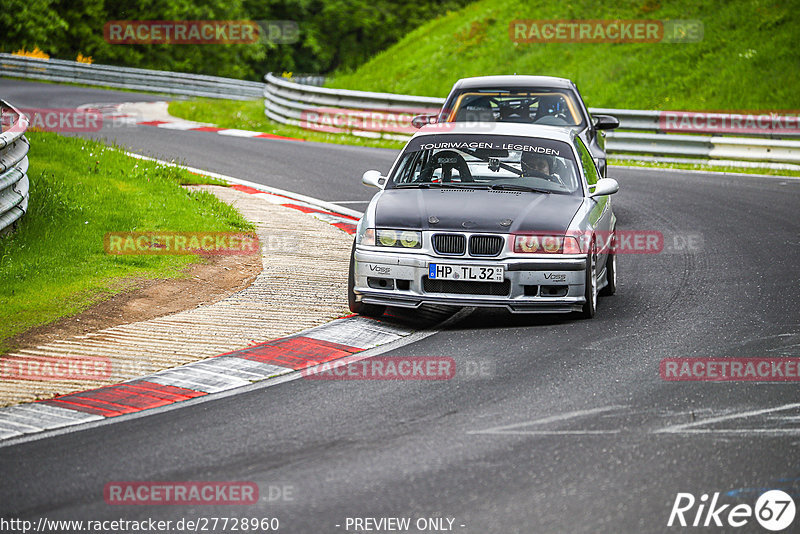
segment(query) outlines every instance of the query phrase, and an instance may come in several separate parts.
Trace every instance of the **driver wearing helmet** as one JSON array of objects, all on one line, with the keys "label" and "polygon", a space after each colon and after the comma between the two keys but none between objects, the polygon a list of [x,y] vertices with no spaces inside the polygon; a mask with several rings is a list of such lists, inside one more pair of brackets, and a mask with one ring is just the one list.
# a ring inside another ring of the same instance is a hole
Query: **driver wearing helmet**
[{"label": "driver wearing helmet", "polygon": [[560,176],[555,173],[555,163],[553,157],[548,155],[532,152],[523,152],[520,160],[523,176],[530,177],[537,177],[546,178],[550,180],[563,185]]},{"label": "driver wearing helmet", "polygon": [[533,152],[523,152],[520,162],[521,162],[521,168],[524,176],[532,176],[544,174],[549,177],[551,175],[553,166],[550,156]]}]

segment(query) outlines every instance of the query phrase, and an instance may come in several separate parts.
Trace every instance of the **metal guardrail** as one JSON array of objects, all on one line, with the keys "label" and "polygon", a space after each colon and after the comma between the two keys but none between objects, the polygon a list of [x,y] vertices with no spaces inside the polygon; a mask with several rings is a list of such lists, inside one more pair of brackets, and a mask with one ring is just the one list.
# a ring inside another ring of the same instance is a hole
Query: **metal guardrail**
[{"label": "metal guardrail", "polygon": [[[265,100],[265,113],[267,117],[281,123],[294,125],[309,129],[337,133],[345,132],[361,136],[405,140],[417,130],[410,123],[412,116],[424,113],[437,113],[445,100],[440,98],[399,95],[395,94],[333,89],[295,83],[268,73],[265,77],[266,85],[263,93]],[[338,117],[334,123],[328,119],[333,116]]]},{"label": "metal guardrail", "polygon": [[261,98],[265,87],[263,83],[221,77],[154,70],[82,63],[55,59],[46,60],[0,53],[0,75],[31,79],[61,82],[70,82],[134,90],[153,91],[171,94],[243,100]]},{"label": "metal guardrail", "polygon": [[[344,132],[367,137],[406,140],[417,130],[409,123],[413,115],[438,112],[446,99],[325,88],[298,84],[267,73],[264,93],[265,113],[267,117],[278,122],[296,125],[307,129],[331,132]],[[731,166],[746,167],[774,167],[800,170],[800,140],[775,139],[769,134],[747,137],[732,135],[697,135],[665,132],[663,122],[665,111],[590,108],[590,113],[612,115],[620,120],[620,128],[606,133],[606,148],[610,156],[621,159],[698,163],[714,162]],[[780,137],[800,137],[800,128],[783,132]],[[709,117],[730,120],[734,115],[712,113]],[[788,117],[797,125],[799,117]]]},{"label": "metal guardrail", "polygon": [[[24,134],[28,126],[28,120],[26,116],[5,102],[0,99],[0,125],[9,125],[0,134],[0,235],[6,233],[12,226],[27,210],[29,195],[29,181],[27,176],[29,144]],[[5,120],[8,115],[12,120]]]}]

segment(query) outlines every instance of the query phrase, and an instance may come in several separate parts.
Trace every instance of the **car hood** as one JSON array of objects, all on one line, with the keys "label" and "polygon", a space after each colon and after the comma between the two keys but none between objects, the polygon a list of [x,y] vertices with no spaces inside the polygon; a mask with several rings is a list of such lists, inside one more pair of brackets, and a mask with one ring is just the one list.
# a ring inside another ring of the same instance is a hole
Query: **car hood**
[{"label": "car hood", "polygon": [[382,228],[506,233],[527,232],[548,232],[561,233],[565,232],[582,202],[582,197],[558,194],[471,189],[444,188],[440,189],[386,189],[377,201],[375,208],[375,227]]}]

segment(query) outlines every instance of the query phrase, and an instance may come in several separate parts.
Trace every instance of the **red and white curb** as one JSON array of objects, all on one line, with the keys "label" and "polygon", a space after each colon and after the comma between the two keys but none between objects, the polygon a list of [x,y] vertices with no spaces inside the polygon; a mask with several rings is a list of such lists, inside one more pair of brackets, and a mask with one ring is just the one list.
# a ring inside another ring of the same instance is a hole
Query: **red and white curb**
[{"label": "red and white curb", "polygon": [[294,138],[261,132],[237,129],[228,129],[210,125],[183,120],[174,120],[157,120],[134,122],[138,126],[149,126],[175,130],[190,131],[198,131],[215,133],[221,135],[237,137],[271,139],[302,142],[305,139]]},{"label": "red and white curb", "polygon": [[244,387],[268,379],[301,371],[310,367],[342,358],[402,339],[415,331],[410,327],[358,316],[349,316],[297,334],[250,346],[242,349],[114,385],[59,396],[52,399],[0,409],[0,440],[8,439],[139,412]]},{"label": "red and white curb", "polygon": [[320,207],[318,203],[313,204],[288,197],[275,193],[270,193],[247,185],[235,184],[230,187],[246,193],[257,195],[262,195],[265,201],[301,211],[316,218],[334,226],[350,234],[355,234],[356,229],[359,218],[352,215],[341,213],[337,213]]},{"label": "red and white curb", "polygon": [[155,102],[134,102],[113,104],[109,103],[97,103],[81,105],[77,109],[84,111],[91,110],[101,112],[104,123],[114,126],[145,126],[184,131],[195,131],[210,132],[227,136],[247,138],[273,139],[302,142],[304,139],[295,138],[254,131],[218,127],[212,124],[187,120],[174,117],[168,114],[168,101],[159,101]]}]

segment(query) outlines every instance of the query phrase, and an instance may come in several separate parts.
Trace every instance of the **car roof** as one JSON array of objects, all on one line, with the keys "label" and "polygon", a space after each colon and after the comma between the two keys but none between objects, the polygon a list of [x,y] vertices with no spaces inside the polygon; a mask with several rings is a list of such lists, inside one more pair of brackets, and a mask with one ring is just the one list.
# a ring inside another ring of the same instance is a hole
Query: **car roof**
[{"label": "car roof", "polygon": [[465,134],[480,135],[502,135],[548,139],[572,143],[577,133],[574,128],[524,123],[492,122],[478,123],[471,122],[457,123],[449,123],[431,124],[422,127],[413,137],[432,135]]},{"label": "car roof", "polygon": [[461,79],[454,84],[453,89],[466,89],[487,88],[510,87],[543,87],[572,88],[573,82],[569,79],[547,76],[515,75],[494,75],[492,76],[486,76],[465,78]]}]

